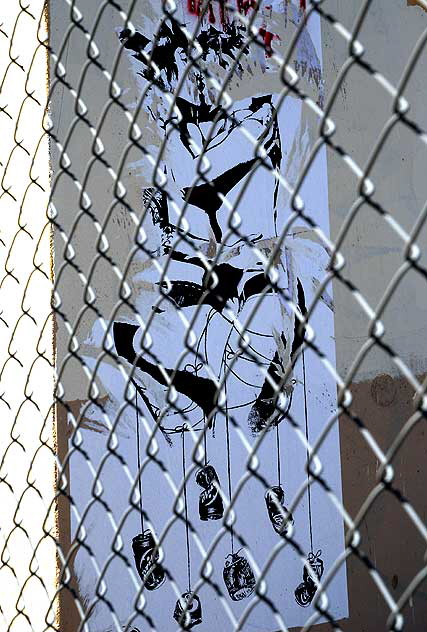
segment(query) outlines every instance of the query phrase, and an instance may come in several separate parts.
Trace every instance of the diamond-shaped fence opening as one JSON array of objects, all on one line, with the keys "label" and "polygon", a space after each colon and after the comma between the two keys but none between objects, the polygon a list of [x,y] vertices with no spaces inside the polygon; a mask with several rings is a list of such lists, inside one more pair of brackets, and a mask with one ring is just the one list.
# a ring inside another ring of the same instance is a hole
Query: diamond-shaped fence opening
[{"label": "diamond-shaped fence opening", "polygon": [[426,572],[425,431],[426,386],[425,301],[425,78],[427,3],[423,0],[367,0],[353,3],[328,0],[133,0],[76,3],[72,0],[32,1],[0,8],[0,162],[1,342],[0,401],[1,409],[1,630],[33,632],[219,630],[424,630],[427,615],[424,588]]}]

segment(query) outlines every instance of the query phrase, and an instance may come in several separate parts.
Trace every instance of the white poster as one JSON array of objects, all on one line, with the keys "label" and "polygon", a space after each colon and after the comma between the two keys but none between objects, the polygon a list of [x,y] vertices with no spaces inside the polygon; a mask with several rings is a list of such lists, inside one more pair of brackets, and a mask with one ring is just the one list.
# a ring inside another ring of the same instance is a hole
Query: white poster
[{"label": "white poster", "polygon": [[[131,16],[135,31],[126,28],[119,16],[111,28],[129,73],[117,78],[122,88],[140,99],[126,104],[140,124],[139,159],[125,157],[125,170],[132,175],[140,206],[132,211],[141,223],[139,232],[130,220],[122,247],[130,250],[122,311],[116,287],[111,290],[111,313],[94,319],[82,344],[84,359],[105,402],[103,414],[97,406],[87,406],[74,435],[69,465],[72,536],[80,541],[73,563],[87,630],[92,632],[194,629],[209,632],[233,630],[272,632],[304,624],[313,613],[319,580],[325,578],[344,547],[342,517],[318,481],[307,487],[308,445],[314,444],[336,409],[336,383],[326,365],[312,349],[300,350],[303,339],[298,316],[305,316],[326,273],[330,257],[323,236],[329,234],[326,154],[320,150],[299,192],[311,223],[290,213],[291,193],[314,145],[318,119],[295,93],[281,99],[282,84],[276,56],[283,57],[296,30],[306,19],[303,6],[284,0],[264,1],[253,24],[259,29],[257,43],[245,44],[246,26],[223,2],[209,2],[192,50],[196,60],[189,68],[188,38],[197,26],[201,2],[182,0],[171,18],[164,19],[160,0],[145,0]],[[321,107],[323,92],[319,19],[313,15],[305,24],[290,62],[302,79],[301,85]],[[335,362],[333,299],[330,287],[320,297],[309,320],[316,344],[332,367]],[[323,478],[337,498],[341,499],[339,432],[335,423],[318,450]],[[344,565],[327,588],[330,614],[337,620],[347,616],[347,585]],[[238,7],[249,21],[253,15],[252,2],[240,0]],[[218,88],[227,78],[225,98],[218,104]]]}]

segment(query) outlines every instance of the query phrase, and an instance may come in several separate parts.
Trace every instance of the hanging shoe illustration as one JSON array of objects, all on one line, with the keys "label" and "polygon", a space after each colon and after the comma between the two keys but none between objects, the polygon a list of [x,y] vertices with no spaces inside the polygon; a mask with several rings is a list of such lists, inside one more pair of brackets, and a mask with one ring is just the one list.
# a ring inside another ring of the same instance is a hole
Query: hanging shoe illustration
[{"label": "hanging shoe illustration", "polygon": [[225,562],[225,566],[223,570],[223,578],[230,597],[234,601],[238,601],[251,595],[254,590],[256,582],[253,572],[247,559],[238,553],[233,553],[228,555]]},{"label": "hanging shoe illustration", "polygon": [[[298,586],[295,591],[295,599],[298,605],[302,607],[308,607],[311,603],[317,591],[318,586],[310,575],[306,566],[304,566],[303,573],[303,581]],[[319,581],[320,581],[324,571],[324,563],[320,556],[322,552],[320,548],[316,553],[310,552],[307,558],[307,561]]]},{"label": "hanging shoe illustration", "polygon": [[177,601],[175,607],[173,616],[182,629],[189,630],[202,622],[202,611],[200,599],[195,593],[189,591],[184,593]]},{"label": "hanging shoe illustration", "polygon": [[299,584],[295,591],[295,599],[298,605],[302,607],[308,607],[311,603],[315,595],[317,588],[315,584],[310,577],[308,582],[303,582]]},{"label": "hanging shoe illustration", "polygon": [[[317,576],[319,582],[324,572],[324,564],[321,558],[322,551],[319,549],[315,555],[312,551],[308,554],[307,561],[311,567],[313,571]],[[304,565],[303,576],[303,580],[306,581],[311,578],[307,569]]]},{"label": "hanging shoe illustration", "polygon": [[153,554],[156,544],[152,533],[149,529],[134,537],[132,541],[132,547],[137,571],[140,577],[145,583],[145,588],[150,591],[155,590],[161,586],[165,580],[165,572],[162,566],[157,563],[159,558],[159,551]]},{"label": "hanging shoe illustration", "polygon": [[196,483],[205,490],[201,492],[199,499],[199,516],[202,521],[213,520],[218,520],[222,518],[224,513],[224,508],[223,503],[219,489],[220,485],[218,476],[213,466],[211,465],[206,465],[197,472],[196,477]]},{"label": "hanging shoe illustration", "polygon": [[293,516],[288,511],[284,504],[284,499],[285,495],[282,486],[272,486],[265,492],[265,499],[268,515],[274,530],[283,537],[288,535],[290,526],[294,524]]}]

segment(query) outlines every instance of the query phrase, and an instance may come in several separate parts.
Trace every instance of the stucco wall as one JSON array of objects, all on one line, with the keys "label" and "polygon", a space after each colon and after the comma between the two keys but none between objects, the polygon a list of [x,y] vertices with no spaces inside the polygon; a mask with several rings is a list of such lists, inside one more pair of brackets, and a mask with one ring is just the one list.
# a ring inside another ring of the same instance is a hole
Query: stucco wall
[{"label": "stucco wall", "polygon": [[[414,132],[398,123],[381,149],[370,176],[375,186],[374,199],[409,234],[425,204],[427,189],[424,168],[426,146]],[[363,204],[346,236],[342,250],[347,263],[342,273],[352,281],[374,310],[390,281],[403,262],[404,242],[381,215],[367,204]],[[392,115],[392,98],[380,83],[365,70],[354,64],[343,80],[330,114],[336,126],[336,132],[333,138],[360,167],[364,167],[384,126]],[[372,3],[358,37],[365,49],[363,59],[386,78],[393,86],[397,86],[408,62],[411,51],[427,25],[427,15],[420,6],[408,6],[405,0],[393,2],[382,0]],[[415,374],[424,372],[426,367],[425,331],[427,300],[424,281],[420,275],[411,271],[397,288],[384,314],[385,341],[398,354]],[[367,337],[368,319],[342,284],[335,282],[337,363],[341,376],[345,374]],[[329,150],[328,155],[330,212],[332,238],[337,236],[357,196],[357,179],[340,156]],[[322,24],[322,32],[326,94],[330,91],[344,62],[348,59],[348,43],[324,20]],[[424,106],[427,81],[423,70],[427,53],[423,52],[413,72],[404,95],[410,104],[409,116],[424,130],[427,119]],[[364,381],[382,371],[398,376],[398,370],[390,358],[381,350],[373,350],[363,362],[354,381]],[[323,3],[324,10],[350,30],[363,3],[332,0]],[[423,250],[425,231],[421,231],[418,246]],[[425,254],[419,262],[425,266]]]},{"label": "stucco wall", "polygon": [[[375,501],[361,525],[361,547],[381,574],[393,598],[397,600],[424,564],[425,542],[405,512],[400,501],[390,493],[384,492]],[[351,388],[353,399],[352,412],[362,420],[382,450],[386,452],[415,410],[413,389],[388,354],[375,347],[364,360],[353,380]],[[382,148],[371,174],[376,190],[374,198],[409,234],[426,202],[425,145],[415,133],[398,123]],[[342,250],[347,263],[342,273],[350,279],[374,309],[403,260],[404,243],[380,214],[365,204],[361,208],[347,234]],[[337,129],[334,140],[363,168],[382,129],[391,115],[392,99],[378,82],[363,69],[353,66],[342,83],[331,111]],[[409,6],[405,0],[393,2],[382,0],[372,3],[358,38],[365,48],[364,60],[385,77],[393,86],[397,86],[415,44],[427,26],[427,14],[421,6]],[[427,347],[425,330],[427,302],[425,278],[411,270],[399,284],[384,314],[385,341],[421,382],[425,377]],[[354,420],[344,415],[340,421],[344,503],[353,519],[378,481],[376,474],[379,462],[363,438]],[[352,555],[347,564],[350,610],[350,618],[341,624],[345,631],[377,632],[384,629],[389,609],[362,562]],[[395,476],[394,485],[413,506],[424,524],[427,517],[427,505],[424,491],[426,476],[426,442],[424,422],[416,424],[392,462]],[[341,376],[345,377],[357,354],[368,338],[368,319],[342,283],[334,282],[337,367]],[[332,239],[337,235],[357,196],[357,181],[340,156],[329,150],[328,157],[329,195]],[[322,21],[322,34],[326,91],[328,95],[348,55],[348,46],[327,21]],[[409,116],[425,130],[426,52],[420,58],[404,94],[410,105]],[[404,609],[405,629],[415,632],[423,630],[427,619],[426,584],[422,584]],[[324,3],[323,8],[350,31],[362,2],[331,0]],[[416,241],[422,252],[420,264],[425,265],[425,228]],[[329,630],[330,626],[320,626],[318,631]]]}]

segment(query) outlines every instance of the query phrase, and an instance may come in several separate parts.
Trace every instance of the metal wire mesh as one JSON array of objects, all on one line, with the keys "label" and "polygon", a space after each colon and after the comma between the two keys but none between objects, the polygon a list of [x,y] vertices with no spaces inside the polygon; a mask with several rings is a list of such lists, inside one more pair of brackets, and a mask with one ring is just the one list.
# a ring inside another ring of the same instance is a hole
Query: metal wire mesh
[{"label": "metal wire mesh", "polygon": [[[270,596],[269,573],[285,548],[300,560],[300,577],[291,577],[286,599],[311,608],[303,630],[325,620],[331,629],[353,629],[337,622],[330,588],[349,560],[358,559],[367,570],[388,610],[382,629],[399,630],[409,623],[405,611],[426,577],[425,559],[397,597],[361,538],[361,525],[379,497],[387,492],[396,498],[426,548],[426,522],[397,483],[392,462],[414,428],[425,418],[425,383],[385,339],[384,314],[401,283],[413,271],[425,278],[418,241],[426,220],[426,206],[408,229],[377,198],[373,173],[381,152],[396,128],[403,128],[425,144],[425,130],[411,117],[406,91],[427,42],[427,29],[416,43],[396,86],[367,61],[360,35],[375,1],[362,2],[351,31],[332,14],[326,1],[266,3],[256,1],[163,3],[156,16],[152,3],[107,1],[87,7],[60,0],[49,8],[38,2],[14,7],[0,28],[0,42],[3,50],[0,113],[6,141],[1,151],[2,313],[3,342],[1,403],[6,420],[2,425],[2,549],[0,575],[9,595],[0,604],[6,630],[162,630],[163,613],[149,607],[155,590],[167,580],[177,599],[163,597],[172,628],[215,627],[204,611],[210,594],[233,630],[256,629],[250,618],[260,605],[273,615],[267,629],[288,630],[283,604]],[[373,348],[383,350],[413,390],[413,412],[383,449],[371,426],[354,411],[350,385]],[[365,205],[396,235],[402,248],[401,262],[377,305],[370,305],[353,281],[343,254],[345,238]],[[362,166],[336,141],[333,109],[339,92],[354,67],[368,75],[391,99],[386,122]],[[377,460],[376,482],[354,516],[348,512],[320,452],[343,416],[352,422]],[[316,310],[332,301],[331,283],[345,286],[369,320],[368,335],[344,377],[339,374],[316,326]],[[324,149],[344,163],[355,181],[354,201],[332,242],[305,200],[305,187]],[[299,54],[310,46],[308,35],[314,17],[327,25],[347,47],[347,58],[330,90],[325,92],[321,63],[307,66]],[[239,524],[240,498],[252,479],[266,491],[266,513],[276,540],[268,555],[260,559]],[[310,296],[301,273],[291,276],[286,238],[302,224],[327,258]],[[312,439],[307,425],[306,365],[310,360],[338,386],[336,404]],[[312,492],[328,499],[329,512],[345,524],[345,547],[326,565],[311,530]],[[290,97],[299,102],[308,141],[295,174],[284,157],[285,141],[279,130],[280,112]],[[244,220],[245,195],[256,172],[271,178],[271,234]],[[280,460],[284,425],[304,449],[306,474],[294,494],[288,494],[285,465]],[[109,586],[116,563],[128,573],[134,591],[124,617]],[[277,3],[290,34],[284,57],[276,53],[277,36],[265,26]],[[280,87],[275,99],[247,75],[248,59],[259,83],[272,64]],[[130,102],[120,79],[121,63],[132,67],[138,101]],[[231,561],[215,576],[215,548],[231,537]],[[274,319],[259,331],[256,314],[266,320],[273,298],[288,325],[278,330]],[[183,581],[169,563],[167,545],[171,541],[188,573]],[[195,476],[200,489],[199,519],[189,511],[189,487]],[[299,381],[304,381],[305,426],[292,397]],[[239,372],[243,362],[254,364],[259,383],[251,384]],[[277,460],[277,485],[264,477],[262,463]],[[297,516],[300,505],[310,513],[305,544]],[[178,142],[193,168],[172,161],[173,145]],[[128,433],[138,448],[132,465],[122,448]],[[215,440],[220,441],[225,476],[215,471]],[[141,528],[129,547],[127,524],[136,518]],[[119,515],[111,505],[113,495],[123,496],[126,509]],[[158,496],[161,518],[150,512],[149,492]],[[150,33],[134,25],[148,15],[156,26]],[[169,366],[162,354],[176,343],[180,351]],[[212,154],[220,146],[220,171],[212,178]],[[201,537],[204,521],[218,520],[207,541]],[[231,155],[243,136],[246,153],[236,162]],[[49,87],[32,83],[49,67]],[[240,83],[248,83],[246,100],[233,97]],[[108,552],[101,557],[93,544],[104,538]],[[234,409],[247,408],[246,429]],[[105,30],[111,34],[112,50],[103,48]],[[237,613],[230,607],[243,597],[246,605]],[[273,340],[254,348],[256,335]],[[207,349],[218,349],[218,362],[209,359]],[[227,336],[217,323],[219,317],[230,326]],[[286,196],[286,217],[280,215],[281,196]],[[15,48],[20,33],[25,33],[26,46]],[[105,536],[97,531],[102,520],[109,525]],[[49,142],[52,174],[45,169]],[[87,439],[86,430],[97,439],[96,450]],[[161,497],[162,484],[170,488],[168,500]],[[242,450],[238,468],[230,455]],[[201,237],[199,216],[203,218],[206,233]],[[144,185],[131,185],[144,173]],[[165,312],[166,326],[155,328]],[[242,399],[231,400],[235,388]]]}]

